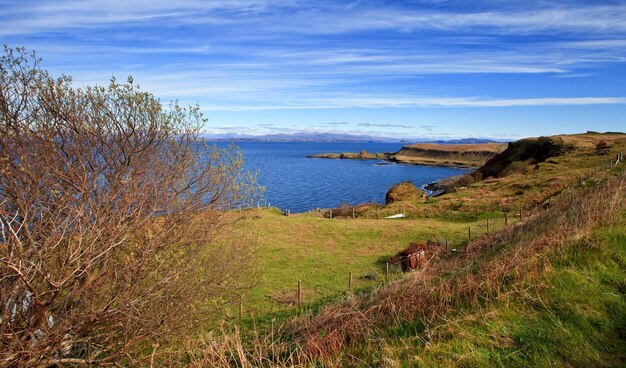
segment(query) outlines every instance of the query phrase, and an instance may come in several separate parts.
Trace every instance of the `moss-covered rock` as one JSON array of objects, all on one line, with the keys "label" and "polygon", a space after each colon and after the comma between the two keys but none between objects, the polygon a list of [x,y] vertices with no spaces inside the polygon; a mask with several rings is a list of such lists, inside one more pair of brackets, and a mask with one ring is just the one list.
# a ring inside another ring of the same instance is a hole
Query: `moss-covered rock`
[{"label": "moss-covered rock", "polygon": [[413,183],[409,182],[402,182],[392,187],[387,193],[386,196],[386,204],[389,204],[397,202],[422,202],[426,200],[426,196],[425,192],[417,188]]}]

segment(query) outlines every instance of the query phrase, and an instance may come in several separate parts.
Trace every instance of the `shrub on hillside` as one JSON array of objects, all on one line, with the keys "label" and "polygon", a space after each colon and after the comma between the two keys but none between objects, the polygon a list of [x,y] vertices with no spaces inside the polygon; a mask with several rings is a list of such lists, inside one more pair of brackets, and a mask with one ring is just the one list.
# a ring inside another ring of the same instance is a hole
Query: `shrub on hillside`
[{"label": "shrub on hillside", "polygon": [[601,141],[597,143],[595,150],[596,150],[596,154],[601,155],[608,153],[608,152],[610,148],[609,144],[606,141],[602,140]]}]

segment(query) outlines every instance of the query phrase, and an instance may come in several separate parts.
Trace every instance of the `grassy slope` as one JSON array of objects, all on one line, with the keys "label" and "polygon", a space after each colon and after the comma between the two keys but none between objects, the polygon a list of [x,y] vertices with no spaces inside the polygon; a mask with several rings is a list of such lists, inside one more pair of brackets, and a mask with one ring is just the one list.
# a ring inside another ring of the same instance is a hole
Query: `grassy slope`
[{"label": "grassy slope", "polygon": [[[445,217],[455,212],[468,213],[488,211],[506,211],[517,212],[520,208],[529,209],[548,200],[549,198],[557,196],[564,190],[579,182],[581,178],[591,174],[591,179],[587,180],[587,184],[604,179],[608,173],[596,169],[603,168],[608,159],[614,159],[618,152],[626,150],[626,135],[592,135],[584,134],[580,135],[557,136],[563,139],[565,143],[576,147],[565,155],[551,158],[545,162],[527,165],[527,172],[514,174],[499,178],[488,178],[482,181],[470,184],[454,192],[440,197],[432,198],[428,203],[415,206],[413,212],[420,213],[438,213]],[[595,152],[595,145],[602,140],[611,143],[611,148],[605,152]]]},{"label": "grassy slope", "polygon": [[541,277],[539,289],[531,288],[482,306],[473,305],[457,312],[446,321],[432,326],[426,331],[411,325],[395,326],[384,333],[385,342],[358,365],[382,364],[406,367],[420,366],[455,367],[499,366],[540,367],[570,366],[621,367],[626,366],[626,217],[623,213],[620,223],[609,228],[597,229],[590,239],[578,241],[564,256],[553,258],[551,268]]}]

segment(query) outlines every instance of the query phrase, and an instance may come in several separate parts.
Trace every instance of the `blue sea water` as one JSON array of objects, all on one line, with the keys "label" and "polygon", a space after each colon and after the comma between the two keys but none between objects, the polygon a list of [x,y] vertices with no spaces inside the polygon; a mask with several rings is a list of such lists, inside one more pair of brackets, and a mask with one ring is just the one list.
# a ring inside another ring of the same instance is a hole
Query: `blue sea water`
[{"label": "blue sea water", "polygon": [[[323,153],[358,152],[365,149],[371,152],[397,152],[401,147],[402,143],[331,143],[309,142],[235,142],[244,155],[245,162],[244,166],[247,170],[258,173],[258,182],[266,188],[264,195],[266,201],[275,207],[293,212],[302,212],[317,208],[329,208],[347,204],[353,205],[368,202],[384,203],[387,190],[394,185],[403,181],[411,181],[419,188],[437,180],[465,173],[468,169],[422,166],[390,163],[382,160],[342,160],[305,158],[309,155]],[[226,147],[229,143],[217,143],[218,147]]]}]

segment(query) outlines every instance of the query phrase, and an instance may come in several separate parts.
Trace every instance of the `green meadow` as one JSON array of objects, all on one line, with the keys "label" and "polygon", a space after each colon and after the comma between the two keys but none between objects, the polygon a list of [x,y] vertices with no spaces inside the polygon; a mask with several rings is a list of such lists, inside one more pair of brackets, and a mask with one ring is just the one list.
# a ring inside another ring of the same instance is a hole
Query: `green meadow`
[{"label": "green meadow", "polygon": [[[273,207],[244,211],[240,220],[236,222],[235,233],[244,232],[257,243],[255,256],[259,266],[258,277],[251,281],[254,285],[244,297],[244,313],[246,317],[259,317],[266,313],[294,310],[297,303],[297,283],[301,280],[302,304],[315,304],[325,299],[340,295],[348,290],[350,272],[352,272],[352,286],[355,291],[372,288],[384,282],[386,273],[386,261],[412,242],[426,243],[429,239],[444,244],[447,239],[449,248],[462,249],[467,243],[469,237],[477,237],[487,232],[487,220],[490,232],[504,226],[503,213],[486,213],[478,215],[456,216],[450,220],[412,216],[399,219],[329,218],[311,217],[305,213],[286,216]],[[389,278],[397,278],[402,276],[398,266],[391,265]],[[519,219],[512,216],[507,220],[510,225]]]}]

